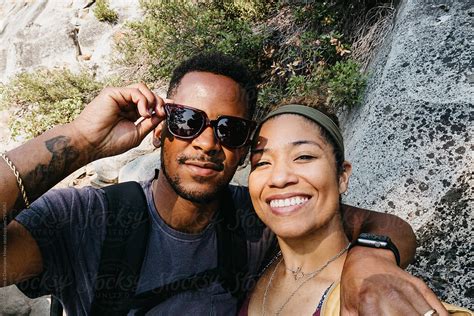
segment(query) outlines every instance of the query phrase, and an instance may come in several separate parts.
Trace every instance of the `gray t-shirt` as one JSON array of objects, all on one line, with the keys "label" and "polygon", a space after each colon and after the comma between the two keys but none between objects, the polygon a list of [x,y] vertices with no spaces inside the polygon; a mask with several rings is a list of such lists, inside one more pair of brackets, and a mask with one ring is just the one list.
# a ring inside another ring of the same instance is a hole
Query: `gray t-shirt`
[{"label": "gray t-shirt", "polygon": [[[107,208],[107,200],[103,190],[90,187],[80,189],[73,188],[58,190],[51,190],[32,204],[30,208],[21,212],[16,218],[32,235],[38,243],[43,259],[45,282],[35,286],[39,291],[28,295],[40,295],[52,291],[60,297],[69,315],[86,315],[91,308],[102,243],[105,237],[105,212]],[[142,183],[147,200],[151,221],[151,230],[137,290],[138,294],[217,266],[217,249],[215,224],[211,222],[200,234],[189,234],[177,231],[168,226],[159,215],[154,205],[150,181]],[[237,304],[236,299],[216,282],[201,290],[184,292],[169,299],[153,308],[148,315],[228,315],[237,313]],[[256,275],[261,264],[265,253],[275,237],[270,230],[262,225],[253,212],[247,188],[234,186],[230,186],[236,210],[239,215],[246,235],[250,275]]]}]

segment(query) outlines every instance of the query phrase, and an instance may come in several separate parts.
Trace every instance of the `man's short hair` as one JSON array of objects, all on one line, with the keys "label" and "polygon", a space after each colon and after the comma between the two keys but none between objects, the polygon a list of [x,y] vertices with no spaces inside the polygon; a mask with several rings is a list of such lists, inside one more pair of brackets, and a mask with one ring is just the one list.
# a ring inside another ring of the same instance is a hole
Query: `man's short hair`
[{"label": "man's short hair", "polygon": [[238,59],[218,52],[212,52],[208,53],[202,53],[194,56],[178,65],[173,72],[167,93],[167,97],[170,98],[176,91],[180,84],[183,77],[188,73],[198,71],[207,72],[228,77],[238,83],[241,88],[245,91],[247,104],[247,114],[250,119],[252,117],[256,106],[258,92],[256,82],[254,78],[246,66],[241,63]]}]

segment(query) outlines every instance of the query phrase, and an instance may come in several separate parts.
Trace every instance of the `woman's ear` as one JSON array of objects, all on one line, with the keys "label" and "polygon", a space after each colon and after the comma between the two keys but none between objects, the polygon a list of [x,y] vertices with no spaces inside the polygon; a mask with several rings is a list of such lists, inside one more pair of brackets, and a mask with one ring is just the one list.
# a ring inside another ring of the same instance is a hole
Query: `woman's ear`
[{"label": "woman's ear", "polygon": [[341,194],[347,191],[349,183],[349,179],[352,173],[352,166],[350,162],[346,161],[344,161],[343,164],[343,170],[341,174],[339,176],[339,193]]},{"label": "woman's ear", "polygon": [[153,132],[153,138],[152,142],[155,147],[157,148],[161,147],[161,136],[164,124],[164,121],[162,121],[156,126]]}]

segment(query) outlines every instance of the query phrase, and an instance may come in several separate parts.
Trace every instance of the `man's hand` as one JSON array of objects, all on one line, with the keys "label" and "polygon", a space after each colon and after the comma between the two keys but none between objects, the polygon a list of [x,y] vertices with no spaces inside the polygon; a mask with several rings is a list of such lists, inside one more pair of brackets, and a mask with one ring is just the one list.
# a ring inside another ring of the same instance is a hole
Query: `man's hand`
[{"label": "man's hand", "polygon": [[[106,88],[93,100],[88,104],[80,115],[71,123],[57,126],[20,146],[6,153],[7,156],[21,176],[30,202],[35,200],[69,174],[93,160],[122,153],[140,144],[144,137],[163,121],[165,114],[163,107],[164,101],[153,93],[143,84],[138,84],[122,88]],[[0,163],[0,182],[3,186],[0,192],[0,200],[6,204],[0,211],[0,215],[6,216],[14,210],[20,210],[25,206],[19,190],[16,177],[10,168],[2,159]]]},{"label": "man's hand", "polygon": [[438,315],[449,315],[436,296],[423,281],[413,276],[396,266],[394,255],[388,250],[366,248],[359,246],[352,248],[346,259],[341,279],[341,315],[345,316],[360,315],[422,315],[431,309],[435,309]]},{"label": "man's hand", "polygon": [[[165,118],[164,106],[164,100],[156,96],[145,84],[141,83],[122,88],[106,88],[100,92],[98,96],[90,102],[76,120],[70,124],[80,138],[84,145],[91,149],[94,159],[119,154],[128,150],[140,144],[144,137],[150,132]],[[136,124],[134,123],[141,117],[145,119]]]}]

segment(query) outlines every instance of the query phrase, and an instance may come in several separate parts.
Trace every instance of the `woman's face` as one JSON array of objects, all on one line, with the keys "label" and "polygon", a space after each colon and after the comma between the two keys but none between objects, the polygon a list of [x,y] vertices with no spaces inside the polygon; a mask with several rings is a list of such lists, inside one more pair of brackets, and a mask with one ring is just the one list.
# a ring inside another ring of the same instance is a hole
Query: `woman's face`
[{"label": "woman's face", "polygon": [[297,238],[314,232],[334,219],[339,220],[337,216],[339,208],[339,195],[347,189],[348,179],[351,172],[351,166],[348,162],[344,163],[344,172],[338,177],[336,173],[336,164],[332,146],[320,135],[319,128],[309,120],[299,115],[285,114],[276,117],[264,123],[261,129],[255,146],[252,150],[251,159],[251,172],[249,176],[249,189],[255,210],[264,223],[274,231],[279,237]]}]

